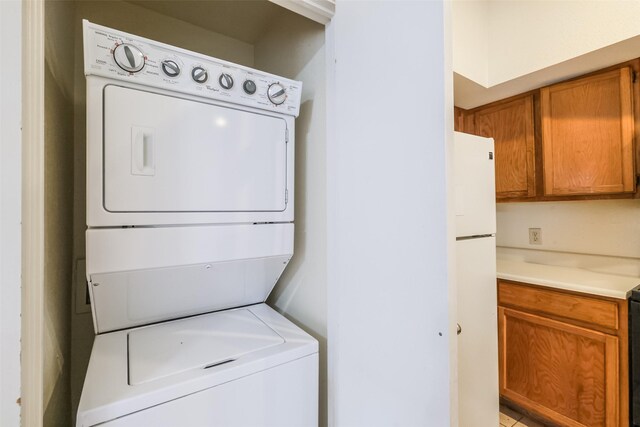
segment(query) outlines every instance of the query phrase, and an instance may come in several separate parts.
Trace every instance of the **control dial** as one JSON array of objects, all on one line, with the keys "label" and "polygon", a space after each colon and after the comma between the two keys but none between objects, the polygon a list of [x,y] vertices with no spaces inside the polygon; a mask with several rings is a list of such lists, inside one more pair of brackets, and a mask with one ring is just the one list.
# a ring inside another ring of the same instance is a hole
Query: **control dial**
[{"label": "control dial", "polygon": [[197,66],[193,68],[192,73],[192,77],[195,82],[200,83],[204,83],[206,82],[208,78],[208,74],[206,70],[202,67],[201,66]]},{"label": "control dial", "polygon": [[256,92],[257,88],[255,82],[252,80],[246,80],[243,84],[243,88],[246,93],[250,95],[252,95]]},{"label": "control dial", "polygon": [[175,61],[171,60],[164,60],[161,64],[162,71],[168,76],[171,77],[177,77],[180,73],[181,71],[179,66]]},{"label": "control dial", "polygon": [[123,44],[117,45],[113,51],[114,60],[119,67],[127,72],[134,73],[141,71],[144,67],[145,63],[145,57],[141,50],[131,44],[125,43]]},{"label": "control dial", "polygon": [[274,83],[269,86],[267,93],[269,99],[273,104],[278,105],[284,103],[287,97],[285,89],[280,83]]},{"label": "control dial", "polygon": [[219,76],[219,83],[221,87],[228,90],[232,88],[234,84],[234,83],[233,79],[231,75],[226,73],[224,73]]}]

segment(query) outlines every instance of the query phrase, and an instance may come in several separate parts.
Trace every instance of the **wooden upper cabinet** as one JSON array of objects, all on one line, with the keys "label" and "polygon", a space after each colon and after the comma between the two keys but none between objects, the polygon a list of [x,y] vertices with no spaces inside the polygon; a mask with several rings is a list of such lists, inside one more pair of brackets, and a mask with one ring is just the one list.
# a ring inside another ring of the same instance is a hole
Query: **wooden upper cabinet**
[{"label": "wooden upper cabinet", "polygon": [[454,107],[454,131],[463,132],[464,132],[464,110],[458,107]]},{"label": "wooden upper cabinet", "polygon": [[494,138],[495,144],[496,198],[501,199],[515,197],[532,197],[536,195],[535,178],[535,151],[533,105],[533,95],[528,95],[519,98],[477,109],[474,112],[474,128],[472,133],[482,136]]},{"label": "wooden upper cabinet", "polygon": [[474,134],[473,114],[468,111],[458,107],[454,107],[454,130],[456,131]]},{"label": "wooden upper cabinet", "polygon": [[634,119],[632,99],[632,71],[626,67],[547,87],[541,89],[541,112],[544,191],[545,195],[569,195],[635,192],[634,147]]}]

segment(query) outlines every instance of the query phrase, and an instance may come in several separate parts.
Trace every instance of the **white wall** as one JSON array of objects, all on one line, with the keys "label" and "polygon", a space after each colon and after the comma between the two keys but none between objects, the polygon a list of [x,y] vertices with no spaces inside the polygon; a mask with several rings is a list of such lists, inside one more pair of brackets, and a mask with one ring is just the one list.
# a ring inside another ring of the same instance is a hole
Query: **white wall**
[{"label": "white wall", "polygon": [[501,0],[489,2],[489,62],[490,66],[489,84],[493,86],[526,74],[554,65],[632,37],[640,35],[640,2],[624,0],[589,0],[573,1],[557,0],[549,1],[531,0],[517,1]]},{"label": "white wall", "polygon": [[453,0],[452,5],[452,17],[453,69],[456,73],[482,85],[488,86],[489,80],[489,2],[485,0]]},{"label": "white wall", "polygon": [[271,295],[268,302],[275,308],[315,337],[320,342],[320,389],[319,426],[327,426],[327,388],[326,349],[327,345],[326,256],[326,152],[325,39],[324,26],[285,10],[272,24],[271,28],[255,45],[255,67],[275,74],[302,81],[303,85],[300,114],[296,121],[295,138],[296,149],[295,170],[295,245],[294,256]]},{"label": "white wall", "polygon": [[459,74],[487,87],[497,85],[516,78],[560,63],[619,42],[640,35],[640,29],[637,24],[640,19],[640,2],[624,0],[583,0],[579,1],[551,0],[544,1],[536,0],[453,0],[454,71]]},{"label": "white wall", "polygon": [[454,68],[456,75],[456,105],[465,108],[470,108],[556,82],[574,76],[586,73],[638,57],[640,50],[640,27],[636,24],[640,19],[640,2],[624,0],[599,1],[595,0],[567,1],[563,0],[453,0]]},{"label": "white wall", "polygon": [[448,154],[453,134],[450,51],[446,49],[449,27],[446,20],[448,1],[386,1],[364,2],[343,0],[336,3],[336,14],[328,29],[329,62],[336,74],[328,75],[329,135],[327,141],[327,205],[328,209],[327,244],[330,426],[450,426],[450,368],[455,359],[451,360],[449,315],[450,252],[454,239],[450,231],[447,208]]},{"label": "white wall", "polygon": [[21,257],[21,136],[21,76],[22,4],[17,0],[0,1],[0,57],[10,59],[11,65],[0,67],[0,269],[0,425],[8,427],[16,427],[20,425],[20,357]]},{"label": "white wall", "polygon": [[[605,260],[589,257],[587,263],[600,268],[617,268],[620,273],[639,275],[640,245],[640,200],[599,200],[591,201],[525,203],[505,203],[497,205],[497,243],[498,247],[524,249],[530,251],[550,251],[551,255],[537,261],[546,263],[563,262],[565,258],[575,262],[578,255],[593,255],[606,256]],[[542,228],[542,245],[530,245],[528,241],[528,228]],[[527,255],[534,262],[540,255],[532,253]],[[560,252],[571,254],[563,258]]]}]

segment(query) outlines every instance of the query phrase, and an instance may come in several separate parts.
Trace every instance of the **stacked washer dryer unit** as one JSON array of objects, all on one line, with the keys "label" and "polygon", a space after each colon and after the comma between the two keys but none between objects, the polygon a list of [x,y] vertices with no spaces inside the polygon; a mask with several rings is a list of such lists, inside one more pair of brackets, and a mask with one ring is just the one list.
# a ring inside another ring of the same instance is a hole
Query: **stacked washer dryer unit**
[{"label": "stacked washer dryer unit", "polygon": [[77,414],[77,426],[312,426],[317,424],[318,374],[318,342],[263,303],[293,254],[294,120],[299,110],[301,83],[113,30],[84,21],[84,62],[87,79],[87,271],[96,336]]}]

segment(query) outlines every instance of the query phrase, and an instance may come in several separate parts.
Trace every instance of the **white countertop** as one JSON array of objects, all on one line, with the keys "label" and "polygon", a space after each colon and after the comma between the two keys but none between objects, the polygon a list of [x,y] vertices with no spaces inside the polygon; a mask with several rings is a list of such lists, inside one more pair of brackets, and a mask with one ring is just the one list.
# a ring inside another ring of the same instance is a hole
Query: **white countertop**
[{"label": "white countertop", "polygon": [[625,299],[628,291],[640,284],[640,278],[592,272],[585,269],[562,267],[518,261],[497,259],[497,277],[501,279],[527,283],[578,292],[616,298]]}]

